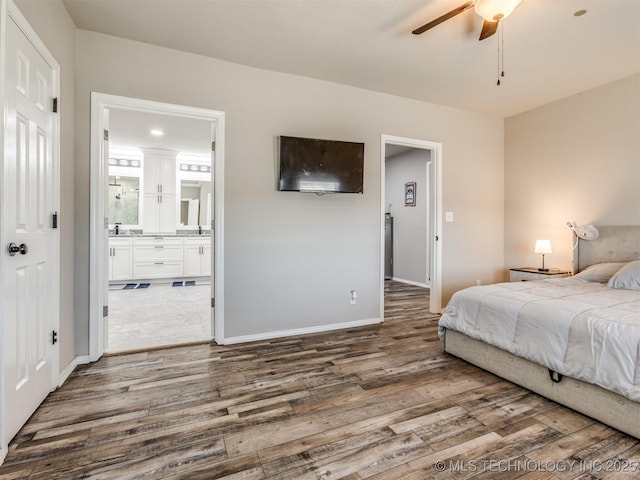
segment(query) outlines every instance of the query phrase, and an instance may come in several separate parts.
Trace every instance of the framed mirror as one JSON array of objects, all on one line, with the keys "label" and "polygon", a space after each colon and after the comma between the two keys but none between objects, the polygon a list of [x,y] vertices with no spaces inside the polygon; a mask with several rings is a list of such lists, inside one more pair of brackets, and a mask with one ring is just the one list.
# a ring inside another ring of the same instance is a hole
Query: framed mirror
[{"label": "framed mirror", "polygon": [[180,226],[202,226],[209,227],[211,220],[211,181],[206,181],[188,180],[182,179],[180,193]]}]

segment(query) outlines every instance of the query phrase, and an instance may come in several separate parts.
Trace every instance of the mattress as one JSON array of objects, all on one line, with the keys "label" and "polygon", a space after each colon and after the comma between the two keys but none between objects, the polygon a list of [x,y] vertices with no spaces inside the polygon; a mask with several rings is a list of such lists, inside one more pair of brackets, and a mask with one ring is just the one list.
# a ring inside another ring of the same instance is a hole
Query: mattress
[{"label": "mattress", "polygon": [[530,282],[513,282],[467,288],[454,294],[439,322],[439,333],[444,342],[447,329],[451,329],[546,367],[558,373],[600,386],[636,402],[640,402],[640,291],[613,289],[602,284],[571,277]]}]

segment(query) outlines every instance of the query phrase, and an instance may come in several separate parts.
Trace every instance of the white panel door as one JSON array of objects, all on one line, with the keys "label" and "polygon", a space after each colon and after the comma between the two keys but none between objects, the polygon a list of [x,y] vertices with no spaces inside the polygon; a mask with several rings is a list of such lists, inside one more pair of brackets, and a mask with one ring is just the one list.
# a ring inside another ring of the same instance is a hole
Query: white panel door
[{"label": "white panel door", "polygon": [[55,72],[39,54],[10,16],[7,20],[6,67],[6,113],[4,171],[4,190],[2,207],[4,240],[3,251],[3,275],[2,310],[4,333],[2,344],[5,401],[4,410],[4,442],[11,439],[54,387],[53,364],[55,348],[52,344],[52,331],[54,319],[53,278],[55,271],[54,230],[50,227],[54,198],[53,147],[54,121],[51,104],[55,86]]}]

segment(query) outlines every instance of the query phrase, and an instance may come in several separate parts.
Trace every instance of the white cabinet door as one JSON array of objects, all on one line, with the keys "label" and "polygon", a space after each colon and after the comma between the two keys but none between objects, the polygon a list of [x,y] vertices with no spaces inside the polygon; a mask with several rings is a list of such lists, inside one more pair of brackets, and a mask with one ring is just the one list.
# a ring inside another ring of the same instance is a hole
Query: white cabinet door
[{"label": "white cabinet door", "polygon": [[143,218],[142,225],[144,233],[175,233],[176,229],[176,205],[175,196],[171,195],[157,194],[145,194],[143,197]]},{"label": "white cabinet door", "polygon": [[175,233],[177,222],[176,214],[177,207],[176,200],[174,195],[168,195],[163,193],[159,196],[158,213],[158,232],[167,233]]},{"label": "white cabinet door", "polygon": [[109,271],[110,275],[109,280],[128,280],[132,278],[132,246],[124,246],[118,245],[111,248],[112,254],[110,258],[110,267]]},{"label": "white cabinet door", "polygon": [[159,201],[160,195],[156,193],[152,194],[144,194],[143,199],[143,205],[142,226],[144,233],[152,233],[159,232],[158,211],[159,213]]},{"label": "white cabinet door", "polygon": [[211,241],[210,237],[185,237],[184,256],[185,268],[184,272],[185,276],[211,276]]},{"label": "white cabinet door", "polygon": [[175,195],[176,191],[176,154],[167,154],[163,155],[146,152],[144,154],[144,165],[143,169],[144,179],[144,185],[143,189],[144,193],[162,193],[171,195]]},{"label": "white cabinet door", "polygon": [[202,246],[202,256],[201,254],[202,261],[202,265],[201,276],[211,276],[211,247],[210,243],[206,243],[208,244]]},{"label": "white cabinet door", "polygon": [[177,225],[176,180],[176,154],[160,154],[144,151],[144,158],[143,187],[144,195],[143,200],[142,225],[145,233],[174,233]]},{"label": "white cabinet door", "polygon": [[130,280],[132,277],[132,265],[133,259],[132,238],[109,237],[109,260],[108,264],[109,270],[109,280]]},{"label": "white cabinet door", "polygon": [[144,183],[143,192],[145,194],[156,194],[160,193],[160,186],[162,181],[160,175],[160,170],[159,166],[161,157],[159,155],[145,154],[144,156],[143,171],[143,185]]},{"label": "white cabinet door", "polygon": [[201,276],[201,253],[202,247],[199,245],[192,245],[186,244],[184,248],[184,276]]},{"label": "white cabinet door", "polygon": [[176,195],[176,155],[171,156],[161,156],[159,161],[158,168],[160,178],[161,192],[166,195]]}]

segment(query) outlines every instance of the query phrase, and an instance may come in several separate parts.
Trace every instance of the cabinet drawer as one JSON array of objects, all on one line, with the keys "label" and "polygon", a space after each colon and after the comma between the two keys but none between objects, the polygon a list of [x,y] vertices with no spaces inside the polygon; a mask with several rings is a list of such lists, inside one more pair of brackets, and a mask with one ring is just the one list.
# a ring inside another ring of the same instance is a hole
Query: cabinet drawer
[{"label": "cabinet drawer", "polygon": [[566,277],[570,276],[570,272],[547,273],[525,272],[524,271],[510,270],[510,282],[527,281],[538,280],[556,278]]},{"label": "cabinet drawer", "polygon": [[131,246],[132,244],[132,238],[121,238],[109,237],[109,238],[108,242],[110,247],[121,246]]},{"label": "cabinet drawer", "polygon": [[184,243],[185,247],[188,246],[209,246],[211,243],[211,237],[209,236],[201,236],[197,237],[185,237],[184,239]]},{"label": "cabinet drawer", "polygon": [[167,237],[159,235],[160,236],[146,237],[138,237],[134,239],[134,246],[183,246],[183,237]]},{"label": "cabinet drawer", "polygon": [[133,268],[133,272],[134,278],[145,279],[179,277],[183,276],[183,266],[182,262],[157,262],[153,263],[134,263]]},{"label": "cabinet drawer", "polygon": [[143,246],[137,245],[134,249],[133,261],[136,263],[147,262],[182,262],[183,258],[183,247],[179,245],[163,245]]}]

